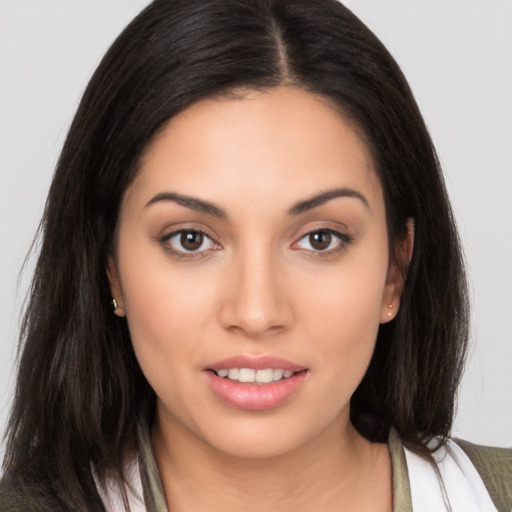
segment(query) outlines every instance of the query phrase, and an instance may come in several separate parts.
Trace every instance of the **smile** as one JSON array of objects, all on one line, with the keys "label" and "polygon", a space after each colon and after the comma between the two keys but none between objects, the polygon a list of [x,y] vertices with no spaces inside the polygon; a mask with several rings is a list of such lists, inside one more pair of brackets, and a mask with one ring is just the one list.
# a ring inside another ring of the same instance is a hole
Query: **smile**
[{"label": "smile", "polygon": [[268,355],[256,356],[240,355],[219,361],[204,368],[203,372],[209,387],[213,394],[225,404],[232,408],[250,411],[264,411],[283,405],[293,398],[300,390],[306,382],[309,371],[307,367],[276,356]]},{"label": "smile", "polygon": [[224,368],[216,371],[217,376],[236,382],[245,383],[268,384],[292,377],[296,373],[292,371],[279,368],[254,369],[250,368]]}]

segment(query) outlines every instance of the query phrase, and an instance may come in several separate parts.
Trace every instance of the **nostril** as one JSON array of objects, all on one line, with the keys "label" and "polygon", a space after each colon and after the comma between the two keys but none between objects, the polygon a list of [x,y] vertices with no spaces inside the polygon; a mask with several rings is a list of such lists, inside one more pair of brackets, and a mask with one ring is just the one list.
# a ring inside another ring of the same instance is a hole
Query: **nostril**
[{"label": "nostril", "polygon": [[274,259],[262,262],[262,257],[256,257],[252,254],[239,266],[233,261],[233,269],[229,276],[228,288],[219,310],[221,324],[226,329],[243,334],[247,337],[255,338],[265,336],[273,335],[290,326],[293,319],[292,311],[288,299],[284,294],[285,289],[277,270],[278,266]]}]

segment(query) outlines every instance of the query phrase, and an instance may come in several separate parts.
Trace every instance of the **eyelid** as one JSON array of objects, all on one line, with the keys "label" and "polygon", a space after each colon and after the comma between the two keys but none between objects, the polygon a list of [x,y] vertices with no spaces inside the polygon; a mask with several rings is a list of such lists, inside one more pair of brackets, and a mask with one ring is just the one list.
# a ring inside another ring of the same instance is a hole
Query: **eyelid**
[{"label": "eyelid", "polygon": [[313,248],[308,249],[297,247],[296,250],[304,250],[319,255],[331,255],[339,252],[345,249],[350,244],[353,242],[353,237],[349,236],[349,235],[331,227],[325,226],[321,227],[317,227],[310,229],[304,233],[292,244],[292,249],[301,241],[312,235],[312,234],[321,232],[328,233],[337,238],[339,242],[335,248],[323,250],[317,250]]},{"label": "eyelid", "polygon": [[155,236],[155,240],[159,242],[164,242],[178,233],[187,232],[198,232],[211,239],[220,246],[221,244],[217,241],[221,238],[211,227],[200,222],[186,220],[182,221],[177,221],[164,225]]},{"label": "eyelid", "polygon": [[[195,227],[190,227],[184,226],[171,231],[162,236],[158,237],[158,242],[162,245],[164,249],[178,259],[187,259],[204,257],[213,250],[217,250],[221,248],[220,244],[209,234],[205,230]],[[169,243],[172,238],[183,233],[197,233],[208,239],[215,246],[200,250],[187,251],[186,249],[181,250],[175,248]]]}]

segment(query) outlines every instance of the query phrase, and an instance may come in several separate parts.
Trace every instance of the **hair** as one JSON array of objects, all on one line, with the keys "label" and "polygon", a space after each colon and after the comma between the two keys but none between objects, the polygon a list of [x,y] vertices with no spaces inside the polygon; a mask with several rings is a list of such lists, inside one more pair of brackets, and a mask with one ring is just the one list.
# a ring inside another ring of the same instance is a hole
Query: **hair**
[{"label": "hair", "polygon": [[170,118],[200,99],[246,89],[264,90],[277,86],[298,87],[329,100],[357,129],[369,147],[384,193],[391,254],[405,232],[408,219],[414,219],[415,241],[397,318],[380,327],[372,362],[351,401],[351,421],[360,433],[371,441],[385,442],[392,426],[409,447],[426,454],[435,435],[443,443],[450,431],[468,337],[468,307],[466,283],[460,245],[436,153],[413,95],[396,62],[377,38],[353,13],[334,0],[156,0],[138,15],[112,45],[89,82],[71,126],[55,172],[40,228],[40,252],[20,333],[19,372],[8,429],[4,469],[7,477],[44,478],[56,498],[70,510],[99,509],[99,499],[91,473],[91,463],[102,474],[112,468],[122,480],[124,456],[136,447],[136,417],[142,406],[154,411],[155,397],[136,360],[125,320],[112,314],[106,265],[112,250],[120,204],[124,193],[137,172],[141,155],[151,140]]}]

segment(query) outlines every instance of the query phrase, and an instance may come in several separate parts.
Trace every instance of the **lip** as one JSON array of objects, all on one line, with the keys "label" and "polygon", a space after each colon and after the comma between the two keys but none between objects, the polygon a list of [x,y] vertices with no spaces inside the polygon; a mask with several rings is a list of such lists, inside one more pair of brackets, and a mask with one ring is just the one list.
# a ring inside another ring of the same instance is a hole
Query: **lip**
[{"label": "lip", "polygon": [[[219,361],[205,368],[203,372],[212,391],[222,402],[231,407],[238,409],[250,411],[262,411],[275,408],[287,401],[300,389],[304,382],[308,373],[308,368],[278,357],[268,355],[256,357],[245,356],[241,355]],[[271,368],[279,368],[296,372],[289,378],[266,384],[242,383],[217,376],[214,371],[231,368],[248,368],[256,370]]]},{"label": "lip", "polygon": [[305,367],[276,356],[264,355],[255,357],[244,355],[239,355],[222,360],[214,363],[204,369],[217,371],[221,369],[240,368],[247,368],[257,370],[271,368],[280,368],[284,370],[289,370],[295,372],[299,372],[308,369]]}]

